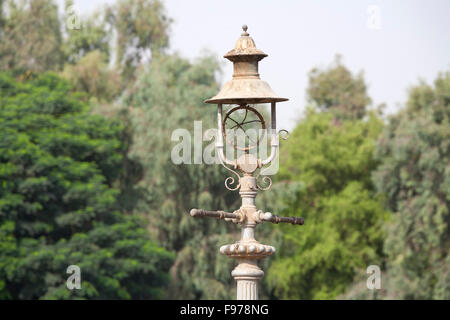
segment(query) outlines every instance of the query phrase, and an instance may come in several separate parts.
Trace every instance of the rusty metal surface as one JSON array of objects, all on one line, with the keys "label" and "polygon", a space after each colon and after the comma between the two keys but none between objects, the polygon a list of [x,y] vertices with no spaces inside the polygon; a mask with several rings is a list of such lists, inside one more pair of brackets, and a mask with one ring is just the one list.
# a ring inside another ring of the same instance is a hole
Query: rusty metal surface
[{"label": "rusty metal surface", "polygon": [[213,217],[219,219],[226,219],[224,218],[231,219],[241,219],[240,215],[236,213],[231,213],[223,211],[211,211],[200,209],[191,209],[190,214],[193,217]]},{"label": "rusty metal surface", "polygon": [[296,216],[288,217],[281,217],[276,215],[272,215],[270,218],[264,219],[264,221],[273,222],[271,223],[277,224],[281,222],[284,223],[289,223],[295,225],[304,225],[304,218],[302,217],[294,217]]},{"label": "rusty metal surface", "polygon": [[258,57],[258,61],[268,56],[268,55],[261,50],[257,48],[255,43],[253,39],[248,35],[250,34],[246,32],[248,28],[247,25],[243,25],[242,28],[244,32],[242,33],[240,38],[238,39],[234,48],[223,56],[231,61],[239,61],[240,56],[251,55]]},{"label": "rusty metal surface", "polygon": [[235,46],[236,47],[223,56],[233,62],[234,69],[233,80],[226,82],[218,94],[210,99],[205,100],[205,103],[216,104],[253,104],[277,102],[287,101],[289,99],[278,96],[271,88],[268,83],[260,79],[258,71],[258,62],[268,55],[257,48],[254,41],[247,32],[247,25],[243,26],[244,33],[242,33]]}]

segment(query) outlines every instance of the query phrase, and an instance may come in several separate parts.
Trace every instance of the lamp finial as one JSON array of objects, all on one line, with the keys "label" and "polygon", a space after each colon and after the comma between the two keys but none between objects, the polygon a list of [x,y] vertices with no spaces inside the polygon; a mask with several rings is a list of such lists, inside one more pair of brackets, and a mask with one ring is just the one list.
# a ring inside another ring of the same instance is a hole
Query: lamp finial
[{"label": "lamp finial", "polygon": [[248,34],[247,31],[248,27],[245,23],[242,27],[242,28],[244,32],[240,35],[243,36],[249,36],[249,32]]}]

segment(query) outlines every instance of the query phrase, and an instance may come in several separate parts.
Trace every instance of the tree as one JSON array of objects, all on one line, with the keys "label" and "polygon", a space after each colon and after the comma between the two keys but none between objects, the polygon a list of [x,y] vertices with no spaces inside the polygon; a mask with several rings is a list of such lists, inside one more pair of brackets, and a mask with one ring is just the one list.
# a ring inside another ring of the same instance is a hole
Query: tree
[{"label": "tree", "polygon": [[304,216],[306,221],[304,227],[296,228],[281,226],[283,232],[282,245],[270,267],[267,279],[267,286],[274,297],[292,299],[330,299],[342,294],[361,270],[369,265],[382,263],[383,225],[388,213],[383,209],[381,196],[376,196],[370,174],[379,164],[373,157],[375,141],[382,128],[383,124],[374,111],[367,111],[366,108],[370,102],[362,74],[355,76],[342,64],[338,55],[333,66],[325,70],[314,68],[309,74],[308,100],[309,104],[305,118],[300,121],[288,141],[280,146],[280,171],[273,189],[278,200],[266,195],[265,204],[278,214]]},{"label": "tree", "polygon": [[3,30],[5,21],[4,4],[5,1],[4,0],[0,0],[0,37]]},{"label": "tree", "polygon": [[116,52],[116,60],[118,68],[122,71],[125,82],[134,78],[134,72],[141,62],[157,55],[168,46],[168,30],[171,20],[165,13],[163,3],[159,0],[119,0],[118,3],[109,8],[109,18],[117,33]]},{"label": "tree", "polygon": [[296,127],[288,141],[282,145],[280,159],[280,179],[299,185],[290,189],[290,195],[278,210],[279,214],[302,216],[306,219],[304,227],[281,226],[283,233],[283,243],[269,270],[268,281],[277,297],[287,299],[331,299],[343,292],[352,281],[358,270],[372,264],[379,264],[382,256],[383,232],[381,227],[386,217],[386,213],[379,198],[374,195],[374,189],[370,179],[370,172],[376,168],[377,162],[373,158],[375,140],[382,127],[382,122],[371,113],[367,121],[357,120],[345,120],[338,124],[333,121],[333,114],[317,112],[310,109],[305,119]]},{"label": "tree", "polygon": [[378,141],[376,156],[382,163],[373,176],[378,190],[386,195],[387,206],[393,213],[385,244],[385,249],[387,256],[387,297],[398,299],[450,299],[450,291],[450,160],[450,71],[439,75],[432,86],[422,83],[411,89],[405,109],[391,118],[389,123]]},{"label": "tree", "polygon": [[[16,299],[57,299],[80,298],[100,299],[159,298],[168,282],[168,270],[173,261],[173,255],[157,245],[149,237],[142,220],[135,216],[123,214],[117,200],[120,195],[115,185],[121,174],[121,165],[125,146],[121,141],[123,126],[117,121],[91,114],[88,106],[82,103],[78,94],[72,94],[69,84],[52,74],[45,74],[24,82],[18,81],[8,74],[2,73],[0,77],[0,181],[0,288],[0,297]],[[66,270],[69,265],[78,265],[81,269],[81,290],[67,290],[66,285]]]},{"label": "tree", "polygon": [[0,32],[0,69],[5,70],[18,69],[23,71],[40,72],[51,70],[59,70],[63,62],[63,58],[61,28],[58,16],[57,6],[50,0],[22,0],[17,3],[11,0],[7,2],[8,6],[7,14],[0,26],[2,28]]},{"label": "tree", "polygon": [[367,106],[371,103],[371,99],[367,94],[367,87],[364,81],[362,72],[355,76],[341,63],[341,57],[337,55],[333,64],[327,69],[323,70],[316,68],[312,69],[308,74],[309,84],[307,91],[308,98],[308,102],[314,105],[323,111],[331,111],[336,119],[360,119],[365,115]]},{"label": "tree", "polygon": [[[72,1],[66,1],[66,12],[70,14],[66,18],[66,30],[67,35],[64,41],[64,47],[65,61],[69,63],[74,64],[81,60],[87,54],[94,51],[98,51],[105,56],[105,61],[108,62],[110,55],[111,27],[107,20],[107,15],[96,12],[86,18],[75,16],[76,13],[69,10],[74,7]],[[78,19],[78,21],[71,21],[73,27],[67,23],[71,18]],[[77,22],[79,23],[79,28],[75,28]]]},{"label": "tree", "polygon": [[94,97],[98,100],[107,102],[118,96],[121,90],[121,81],[119,73],[114,70],[109,68],[107,64],[106,57],[102,52],[95,50],[82,57],[78,63],[74,64],[66,64],[63,72],[62,73],[62,77],[70,81],[76,91],[81,92],[85,92],[90,97]]}]

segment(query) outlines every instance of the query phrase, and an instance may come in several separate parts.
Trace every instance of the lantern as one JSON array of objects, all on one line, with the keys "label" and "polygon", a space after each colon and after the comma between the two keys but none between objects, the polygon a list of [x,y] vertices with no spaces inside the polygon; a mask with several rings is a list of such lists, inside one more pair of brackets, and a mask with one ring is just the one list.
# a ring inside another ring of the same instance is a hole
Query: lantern
[{"label": "lantern", "polygon": [[[276,103],[289,100],[277,95],[265,81],[261,80],[258,71],[258,63],[268,55],[257,48],[254,41],[247,32],[248,27],[244,25],[242,34],[236,43],[235,48],[228,52],[224,57],[233,63],[234,70],[232,79],[225,84],[217,95],[204,102],[211,104],[216,104],[218,108],[217,118],[218,124],[218,131],[216,145],[217,156],[221,164],[237,177],[228,177],[225,181],[225,186],[230,190],[238,190],[242,200],[242,206],[234,212],[216,211],[210,211],[199,209],[192,209],[190,215],[194,217],[213,217],[241,225],[241,239],[233,244],[222,245],[219,252],[237,260],[238,264],[231,274],[237,282],[237,300],[258,300],[258,282],[265,273],[257,266],[257,261],[273,254],[276,250],[273,246],[261,244],[255,239],[254,232],[256,225],[265,221],[275,223],[283,222],[299,225],[304,224],[304,219],[296,217],[282,217],[256,209],[255,200],[258,190],[268,190],[271,185],[271,180],[267,175],[261,179],[268,184],[265,188],[258,183],[261,170],[275,159],[279,146],[279,135],[276,128]],[[250,123],[257,124],[262,134],[252,139],[248,135],[249,145],[240,146],[233,141],[227,141],[227,126],[240,129],[245,133],[245,125]],[[262,159],[250,151],[262,144],[262,136],[267,128],[266,120],[259,110],[266,104],[271,104],[270,129],[270,155]],[[244,153],[235,159],[229,159],[225,156],[224,147],[224,141],[229,143],[236,149]],[[223,105],[232,105],[227,112],[223,117]]]}]

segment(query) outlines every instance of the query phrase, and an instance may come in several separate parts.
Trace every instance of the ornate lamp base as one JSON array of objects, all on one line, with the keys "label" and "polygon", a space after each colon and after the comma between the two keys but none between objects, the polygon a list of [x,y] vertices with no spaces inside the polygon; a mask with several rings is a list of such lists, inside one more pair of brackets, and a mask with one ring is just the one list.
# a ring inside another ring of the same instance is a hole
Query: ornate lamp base
[{"label": "ornate lamp base", "polygon": [[253,239],[246,240],[248,241],[242,240],[232,245],[225,245],[220,248],[221,253],[237,260],[238,264],[231,274],[237,283],[237,300],[258,300],[258,281],[264,276],[264,272],[257,266],[257,261],[271,255],[275,252],[275,248],[272,246],[260,244],[259,242]]},{"label": "ornate lamp base", "polygon": [[256,260],[251,259],[247,260],[243,259],[238,261],[240,262],[237,266],[232,272],[231,274],[237,283],[237,300],[259,300],[258,287],[258,281],[263,277],[264,273],[257,265]]},{"label": "ornate lamp base", "polygon": [[265,221],[275,223],[284,222],[296,225],[301,225],[305,222],[303,218],[291,217],[280,217],[269,212],[264,212],[256,209],[255,202],[255,198],[257,194],[257,190],[261,189],[257,184],[257,178],[250,174],[258,167],[250,164],[255,163],[249,153],[238,159],[236,164],[238,168],[244,172],[243,177],[236,174],[239,178],[239,182],[236,188],[240,188],[239,193],[242,199],[242,204],[240,208],[232,213],[221,211],[210,211],[199,209],[192,209],[190,215],[194,217],[213,217],[241,225],[241,238],[237,243],[224,245],[220,249],[220,253],[228,256],[237,260],[238,264],[231,274],[237,282],[237,300],[258,300],[258,281],[263,277],[264,273],[257,265],[257,261],[275,253],[275,247],[259,243],[254,236],[254,230],[256,225]]}]

